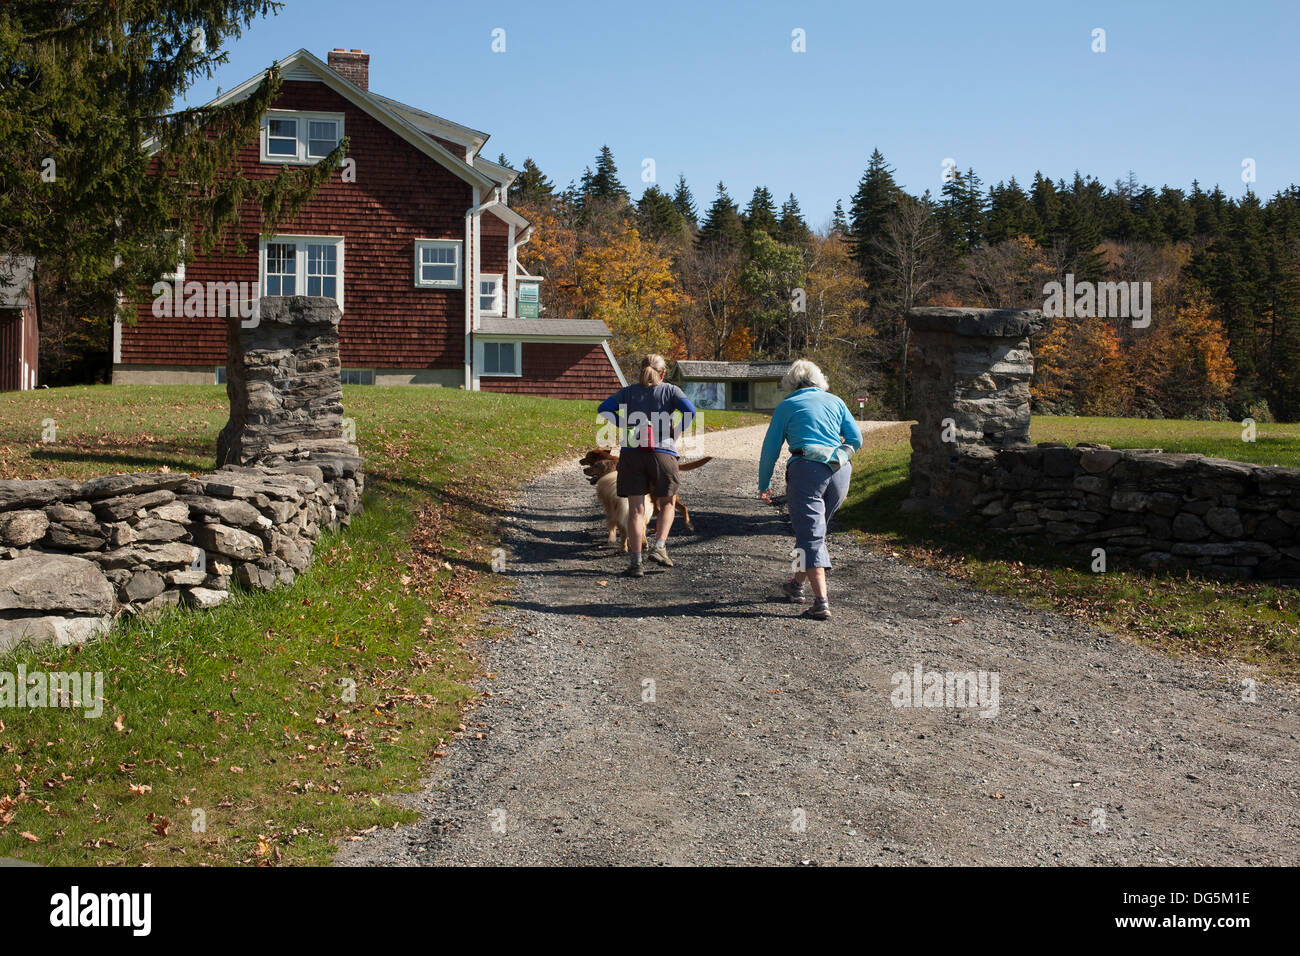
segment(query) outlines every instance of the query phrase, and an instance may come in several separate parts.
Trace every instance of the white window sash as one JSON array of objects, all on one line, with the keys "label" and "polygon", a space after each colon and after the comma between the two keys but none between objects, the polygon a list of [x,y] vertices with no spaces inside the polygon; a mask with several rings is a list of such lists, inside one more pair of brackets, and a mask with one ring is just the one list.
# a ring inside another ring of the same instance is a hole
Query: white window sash
[{"label": "white window sash", "polygon": [[[486,341],[480,340],[477,345],[476,352],[476,373],[478,377],[522,377],[522,349],[520,341]],[[499,348],[504,347],[509,347],[512,357],[513,371],[489,371],[487,355],[490,346],[493,350],[499,367]]]},{"label": "white window sash", "polygon": [[[414,284],[416,288],[460,289],[463,285],[463,244],[461,240],[415,239],[414,248]],[[454,255],[453,263],[455,274],[453,279],[425,279],[423,271],[423,252],[427,249],[450,249]]]},{"label": "white window sash", "polygon": [[[503,315],[502,304],[502,284],[503,276],[499,274],[480,274],[477,279],[480,284],[478,291],[478,298],[479,314],[484,316],[499,317]],[[491,293],[486,293],[482,291],[481,283],[491,281],[495,290]],[[493,304],[489,307],[485,308],[482,301],[490,296]]]},{"label": "white window sash", "polygon": [[[342,236],[277,235],[260,242],[259,259],[259,286],[260,296],[272,295],[268,288],[269,270],[268,249],[274,245],[293,245],[294,290],[292,294],[308,296],[310,260],[309,246],[318,245],[331,246],[335,251],[334,273],[324,274],[324,278],[335,278],[336,295],[332,296],[339,306],[340,312],[344,311],[345,275],[345,244]],[[316,277],[321,278],[322,273],[316,273]],[[274,273],[279,276],[288,273]]]},{"label": "white window sash", "polygon": [[[261,127],[260,161],[264,163],[298,165],[309,165],[319,161],[332,150],[333,146],[325,153],[312,153],[310,148],[311,136],[311,124],[327,122],[335,124],[336,143],[344,138],[344,115],[340,113],[325,113],[294,111],[270,110],[265,114]],[[270,153],[270,139],[289,140],[288,136],[271,136],[271,120],[294,121],[295,150],[293,154]]]}]

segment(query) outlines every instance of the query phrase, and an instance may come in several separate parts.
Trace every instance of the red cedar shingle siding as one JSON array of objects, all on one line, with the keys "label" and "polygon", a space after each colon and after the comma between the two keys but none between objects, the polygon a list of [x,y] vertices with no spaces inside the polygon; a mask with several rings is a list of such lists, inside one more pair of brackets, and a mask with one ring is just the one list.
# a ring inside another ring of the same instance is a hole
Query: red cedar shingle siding
[{"label": "red cedar shingle siding", "polygon": [[[474,203],[471,186],[321,83],[285,81],[275,108],[344,113],[344,134],[351,140],[349,154],[356,162],[356,183],[344,183],[336,171],[296,218],[278,227],[281,234],[344,235],[344,315],[341,325],[341,358],[345,367],[406,368],[464,368],[464,291],[414,288],[414,239],[423,238],[465,239],[464,212]],[[218,318],[155,318],[147,304],[141,308],[137,326],[122,328],[122,364],[217,366],[225,364],[225,329]],[[186,281],[258,281],[257,214],[250,208],[242,234],[249,251],[240,258],[233,254],[233,240],[222,251],[187,265]],[[255,138],[239,154],[247,177],[274,176],[279,166],[259,163],[259,142]]]},{"label": "red cedar shingle siding", "polygon": [[508,235],[496,236],[488,234],[485,229],[481,239],[482,272],[486,274],[498,274],[504,276],[508,273]]},{"label": "red cedar shingle siding", "polygon": [[[31,387],[31,372],[39,368],[39,331],[35,302],[36,291],[34,284],[28,287],[26,298],[28,305],[22,309],[0,309],[0,391],[26,390]],[[27,361],[27,370],[23,365],[24,354]]]},{"label": "red cedar shingle siding", "polygon": [[24,328],[24,315],[21,311],[12,309],[0,309],[0,391],[18,390],[22,388],[22,365],[21,361],[22,339]]},{"label": "red cedar shingle siding", "polygon": [[518,377],[482,377],[479,384],[482,391],[537,395],[554,398],[602,400],[617,391],[622,386],[601,344],[547,343],[523,342],[522,347],[522,375]]}]

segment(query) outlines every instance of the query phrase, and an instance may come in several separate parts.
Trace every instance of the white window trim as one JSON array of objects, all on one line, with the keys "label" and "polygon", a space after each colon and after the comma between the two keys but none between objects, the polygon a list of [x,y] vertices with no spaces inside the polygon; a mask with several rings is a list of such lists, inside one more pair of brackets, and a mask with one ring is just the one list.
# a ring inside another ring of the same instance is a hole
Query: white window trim
[{"label": "white window trim", "polygon": [[[489,340],[477,339],[475,346],[475,377],[506,378],[522,378],[522,342],[518,340],[507,340],[495,339]],[[485,360],[484,347],[489,341],[493,344],[500,345],[510,345],[514,347],[517,371],[513,373],[485,372]]]},{"label": "white window trim", "polygon": [[[437,239],[417,238],[414,243],[413,263],[414,267],[414,287],[419,288],[458,289],[463,288],[463,241],[458,239]],[[453,247],[456,253],[456,275],[454,280],[422,280],[421,259],[422,248]]]},{"label": "white window trim", "polygon": [[[373,386],[375,383],[375,370],[366,368],[340,368],[340,380],[345,375],[349,373],[357,373],[361,381],[352,384],[359,386]],[[365,381],[368,375],[370,381]]]},{"label": "white window trim", "polygon": [[[324,157],[310,157],[308,153],[309,125],[310,121],[333,121],[337,123],[338,138],[339,142],[345,137],[344,126],[344,114],[279,110],[268,110],[262,119],[260,131],[260,162],[281,165],[313,165]],[[297,154],[293,157],[269,154],[269,119],[297,119]]]},{"label": "white window trim", "polygon": [[478,288],[478,283],[484,280],[495,280],[496,286],[495,299],[496,305],[494,309],[490,311],[479,309],[478,315],[485,317],[504,317],[503,306],[505,302],[503,286],[504,274],[480,273],[476,279],[476,308],[478,308],[483,295],[482,291]]},{"label": "white window trim", "polygon": [[297,247],[295,251],[295,294],[306,295],[307,275],[307,244],[334,244],[337,249],[338,279],[336,300],[341,313],[345,308],[344,296],[345,290],[345,244],[343,236],[289,235],[276,235],[268,239],[263,238],[259,242],[259,296],[267,296],[267,246],[271,243],[294,242]]}]

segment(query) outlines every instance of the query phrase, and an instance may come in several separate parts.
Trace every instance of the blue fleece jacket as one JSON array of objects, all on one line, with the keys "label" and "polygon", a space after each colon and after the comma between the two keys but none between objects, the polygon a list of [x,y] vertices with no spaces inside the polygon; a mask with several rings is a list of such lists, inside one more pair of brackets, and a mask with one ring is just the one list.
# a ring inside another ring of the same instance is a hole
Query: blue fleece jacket
[{"label": "blue fleece jacket", "polygon": [[812,386],[794,391],[775,410],[762,447],[759,468],[759,491],[769,490],[773,472],[783,444],[787,442],[792,450],[816,448],[835,449],[845,446],[855,451],[862,446],[862,436],[856,421],[843,401],[834,395]]},{"label": "blue fleece jacket", "polygon": [[[624,387],[598,406],[597,412],[621,430],[626,429],[622,443],[623,448],[647,448],[677,456],[675,441],[676,435],[687,431],[698,410],[680,388],[665,382],[649,388],[637,383]],[[672,411],[681,411],[681,424],[675,435],[672,420]]]}]

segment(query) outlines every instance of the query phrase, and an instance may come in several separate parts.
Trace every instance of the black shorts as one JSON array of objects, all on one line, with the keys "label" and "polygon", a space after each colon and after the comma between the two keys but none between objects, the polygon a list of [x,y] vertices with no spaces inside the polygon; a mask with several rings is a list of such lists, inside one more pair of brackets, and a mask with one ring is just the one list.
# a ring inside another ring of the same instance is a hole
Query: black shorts
[{"label": "black shorts", "polygon": [[676,455],[637,448],[625,448],[620,451],[617,468],[616,493],[621,497],[649,494],[656,498],[672,497],[677,494],[679,483],[678,463]]}]

